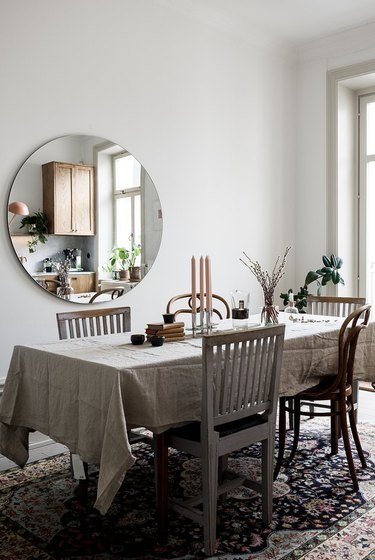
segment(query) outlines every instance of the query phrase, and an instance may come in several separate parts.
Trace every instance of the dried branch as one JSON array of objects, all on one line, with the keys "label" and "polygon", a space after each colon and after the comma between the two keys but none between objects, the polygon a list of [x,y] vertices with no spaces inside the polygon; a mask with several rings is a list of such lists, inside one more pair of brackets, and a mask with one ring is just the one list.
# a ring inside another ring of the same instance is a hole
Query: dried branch
[{"label": "dried branch", "polygon": [[280,280],[283,276],[285,272],[286,259],[291,247],[287,246],[283,257],[280,264],[280,256],[278,256],[270,276],[267,271],[263,271],[258,261],[254,261],[244,252],[243,252],[248,262],[240,258],[240,261],[244,263],[256,278],[260,284],[263,290],[265,298],[265,304],[268,305],[267,301],[271,300],[271,304],[272,306],[273,294],[275,289]]}]

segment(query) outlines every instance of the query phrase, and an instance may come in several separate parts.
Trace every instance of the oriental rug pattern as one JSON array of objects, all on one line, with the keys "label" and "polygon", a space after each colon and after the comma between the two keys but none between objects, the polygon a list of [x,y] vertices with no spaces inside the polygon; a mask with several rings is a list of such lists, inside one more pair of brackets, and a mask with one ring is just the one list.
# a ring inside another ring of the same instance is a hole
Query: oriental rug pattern
[{"label": "oriental rug pattern", "polygon": [[[87,502],[83,503],[74,494],[75,482],[70,478],[69,453],[27,465],[24,469],[11,469],[0,474],[0,560],[50,559],[75,559],[88,560],[198,558],[204,557],[201,527],[174,513],[169,512],[169,534],[167,543],[161,547],[157,542],[152,449],[144,444],[136,444],[133,449],[138,461],[130,470],[107,515],[103,516],[92,507],[95,500],[97,467],[90,467],[90,488]],[[286,471],[282,470],[275,485],[273,524],[266,526],[262,523],[260,513],[260,497],[244,488],[238,489],[218,505],[217,558],[224,560],[286,560],[291,559],[322,560],[335,558],[355,560],[375,559],[375,456],[374,425],[359,424],[359,430],[369,467],[362,470],[354,452],[360,487],[360,492],[353,493],[344,452],[341,445],[338,456],[329,457],[329,430],[316,420],[310,420],[303,424],[302,436],[296,458]],[[170,492],[175,495],[192,494],[199,488],[199,464],[196,460],[170,450]],[[259,471],[259,446],[253,446],[232,459],[233,468],[255,473]]]}]

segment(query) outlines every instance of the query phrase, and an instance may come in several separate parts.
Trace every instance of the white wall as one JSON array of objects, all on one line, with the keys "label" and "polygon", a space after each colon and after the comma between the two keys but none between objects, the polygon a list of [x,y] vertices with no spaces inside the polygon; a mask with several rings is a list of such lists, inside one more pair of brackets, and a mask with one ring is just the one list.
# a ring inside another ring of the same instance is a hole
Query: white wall
[{"label": "white wall", "polygon": [[[232,288],[251,290],[251,311],[257,311],[262,300],[259,285],[239,260],[243,250],[269,269],[287,244],[294,244],[295,94],[296,78],[294,62],[277,53],[251,48],[154,0],[67,0],[59,7],[49,0],[3,0],[0,5],[0,67],[2,86],[0,90],[1,153],[0,192],[3,216],[0,238],[2,260],[1,283],[2,304],[0,378],[5,376],[13,346],[57,339],[55,312],[76,308],[72,304],[49,297],[24,274],[9,243],[5,216],[8,191],[13,177],[24,158],[45,141],[66,134],[92,134],[107,138],[127,148],[146,168],[158,189],[163,211],[163,237],[159,255],[151,271],[140,285],[124,297],[124,303],[131,305],[133,331],[143,331],[146,321],[159,320],[171,295],[189,290],[191,255],[209,254],[212,259],[213,289],[228,298]],[[294,257],[291,253],[281,291],[294,285]],[[319,188],[324,195],[324,186],[320,180]]]},{"label": "white wall", "polygon": [[[327,204],[332,186],[327,178],[327,141],[326,137],[327,107],[327,71],[375,59],[375,45],[374,41],[375,23],[358,28],[346,31],[306,45],[299,53],[298,90],[296,172],[296,197],[301,203],[300,210],[297,214],[296,235],[296,254],[295,269],[297,278],[303,278],[308,270],[315,269],[322,265],[321,255],[339,252],[344,261],[342,272],[343,279],[348,279],[348,289],[354,286],[354,278],[350,263],[353,262],[353,248],[355,239],[345,240],[351,243],[346,252],[344,232],[338,238],[329,229],[331,222]],[[342,159],[340,162],[341,188],[346,189],[352,169],[346,168],[346,179],[343,174]],[[353,217],[346,206],[346,217],[353,225]],[[332,247],[329,239],[337,238],[338,247]],[[342,118],[339,126],[350,126]],[[346,146],[345,151],[347,157],[352,147]],[[341,288],[338,295],[344,295],[346,288]],[[345,153],[341,144],[341,155]],[[332,288],[327,286],[325,294]],[[345,194],[342,189],[340,196]],[[340,219],[345,219],[343,213]]]}]

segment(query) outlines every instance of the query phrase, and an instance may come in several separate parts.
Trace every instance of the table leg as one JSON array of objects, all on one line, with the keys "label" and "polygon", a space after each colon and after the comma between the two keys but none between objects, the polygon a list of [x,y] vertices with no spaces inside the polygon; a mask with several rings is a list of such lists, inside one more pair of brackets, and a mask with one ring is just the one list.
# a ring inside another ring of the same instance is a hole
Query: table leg
[{"label": "table leg", "polygon": [[156,496],[158,531],[158,539],[161,544],[166,541],[167,531],[168,490],[168,440],[167,431],[160,434],[154,434],[155,471]]}]

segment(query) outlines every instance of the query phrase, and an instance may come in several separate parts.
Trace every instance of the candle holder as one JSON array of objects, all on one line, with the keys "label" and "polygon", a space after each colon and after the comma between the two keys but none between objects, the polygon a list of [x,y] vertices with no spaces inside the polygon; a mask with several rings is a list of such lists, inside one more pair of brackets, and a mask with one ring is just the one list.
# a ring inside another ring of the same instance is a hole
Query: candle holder
[{"label": "candle holder", "polygon": [[207,333],[208,333],[212,332],[213,327],[212,318],[212,311],[206,311],[206,329]]},{"label": "candle holder", "polygon": [[196,325],[197,314],[196,312],[192,312],[192,331],[193,337],[195,337],[197,332],[197,323]]}]

